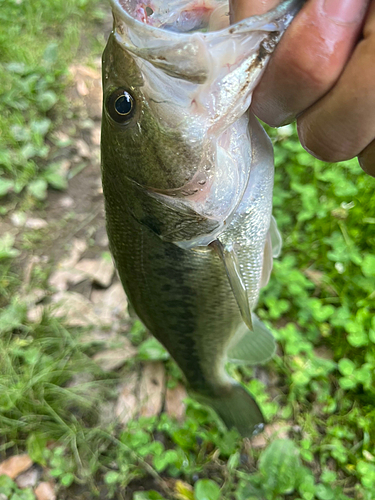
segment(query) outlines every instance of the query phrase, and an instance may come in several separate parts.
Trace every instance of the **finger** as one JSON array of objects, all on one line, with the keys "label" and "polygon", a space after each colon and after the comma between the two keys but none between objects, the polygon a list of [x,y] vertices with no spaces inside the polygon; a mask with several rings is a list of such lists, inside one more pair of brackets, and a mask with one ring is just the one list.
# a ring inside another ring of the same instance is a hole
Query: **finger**
[{"label": "finger", "polygon": [[279,2],[279,0],[231,0],[230,3],[231,23],[234,23],[251,16],[258,15],[262,14],[275,7]]},{"label": "finger", "polygon": [[334,162],[348,159],[359,155],[375,139],[375,2],[373,2],[367,18],[363,33],[364,38],[357,46],[352,56],[335,87],[319,101],[299,117],[297,122],[299,134],[302,145],[316,156],[326,161]]},{"label": "finger", "polygon": [[362,151],[358,157],[359,163],[361,167],[365,172],[374,177],[375,177],[375,140],[372,142]]},{"label": "finger", "polygon": [[[310,0],[296,17],[284,35],[271,60],[253,96],[253,111],[264,121],[273,126],[277,126],[292,121],[296,116],[323,96],[334,85],[350,55],[357,40],[361,29],[368,4],[368,0]],[[337,11],[333,9],[332,5],[336,5]]]}]

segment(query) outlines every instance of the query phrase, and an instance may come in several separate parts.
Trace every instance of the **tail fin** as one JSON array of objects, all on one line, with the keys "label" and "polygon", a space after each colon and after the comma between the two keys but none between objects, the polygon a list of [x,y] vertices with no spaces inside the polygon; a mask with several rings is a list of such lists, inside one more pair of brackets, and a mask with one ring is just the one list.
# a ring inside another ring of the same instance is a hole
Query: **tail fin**
[{"label": "tail fin", "polygon": [[234,383],[230,386],[224,388],[221,395],[211,397],[195,394],[194,395],[198,401],[212,407],[223,421],[228,429],[236,428],[242,437],[252,437],[263,430],[265,421],[260,408],[250,394],[239,384]]}]

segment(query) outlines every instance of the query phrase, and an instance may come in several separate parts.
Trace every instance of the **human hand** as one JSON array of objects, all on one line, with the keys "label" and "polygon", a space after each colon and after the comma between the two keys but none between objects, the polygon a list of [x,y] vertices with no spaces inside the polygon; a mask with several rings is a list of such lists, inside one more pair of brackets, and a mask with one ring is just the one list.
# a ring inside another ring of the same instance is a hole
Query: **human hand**
[{"label": "human hand", "polygon": [[[361,167],[370,175],[375,176],[375,0],[308,0],[283,37],[254,93],[252,107],[256,115],[271,126],[279,126],[290,122],[297,117],[298,134],[303,147],[317,158],[330,162],[342,161],[358,156]],[[232,23],[247,17],[265,12],[278,4],[279,0],[231,0]]]}]

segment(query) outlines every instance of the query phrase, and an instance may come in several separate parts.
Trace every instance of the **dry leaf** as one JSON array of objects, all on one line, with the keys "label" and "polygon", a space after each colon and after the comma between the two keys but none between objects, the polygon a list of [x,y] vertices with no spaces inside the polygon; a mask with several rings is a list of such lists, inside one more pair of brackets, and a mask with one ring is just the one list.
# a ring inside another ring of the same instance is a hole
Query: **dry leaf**
[{"label": "dry leaf", "polygon": [[182,384],[178,384],[175,388],[167,388],[166,392],[165,403],[165,412],[171,417],[177,418],[178,420],[182,420],[185,415],[185,411],[186,407],[183,401],[187,396],[186,389]]},{"label": "dry leaf", "polygon": [[91,161],[94,163],[100,164],[100,147],[98,146],[93,146],[91,150]]},{"label": "dry leaf", "polygon": [[100,317],[94,312],[92,303],[82,295],[75,292],[61,292],[53,296],[53,300],[57,305],[51,312],[54,317],[65,317],[66,323],[70,326],[74,326],[107,325],[106,318]]},{"label": "dry leaf", "polygon": [[136,417],[138,409],[138,400],[137,396],[138,384],[138,378],[136,373],[131,373],[128,377],[126,381],[123,385],[118,399],[116,405],[115,410],[115,414],[118,419],[122,424],[126,425],[128,422]]},{"label": "dry leaf", "polygon": [[75,77],[78,76],[83,76],[90,79],[96,80],[101,79],[101,75],[100,72],[90,67],[81,65],[71,65],[69,69],[71,74]]},{"label": "dry leaf", "polygon": [[80,166],[83,165],[82,158],[77,154],[75,155],[73,155],[69,158],[71,158],[71,162],[75,164],[79,164]]},{"label": "dry leaf", "polygon": [[334,296],[337,296],[337,293],[335,289],[326,282],[326,277],[324,273],[318,270],[312,269],[306,269],[302,272],[314,283],[314,285],[320,288],[321,287],[326,290],[331,294]]},{"label": "dry leaf", "polygon": [[73,268],[69,269],[59,269],[53,272],[50,276],[49,281],[49,285],[61,292],[66,290],[72,285],[76,285],[81,282],[85,280],[87,277],[86,273],[77,270]]},{"label": "dry leaf", "polygon": [[150,417],[158,414],[161,412],[163,401],[163,397],[165,382],[165,369],[163,363],[151,363],[145,365],[142,371],[140,385],[139,399],[140,403],[140,415]]},{"label": "dry leaf", "polygon": [[106,345],[113,340],[117,341],[118,337],[117,334],[112,331],[104,331],[100,329],[92,330],[88,332],[79,339],[82,344],[104,344]]},{"label": "dry leaf", "polygon": [[16,482],[17,486],[22,489],[25,488],[31,488],[35,486],[40,477],[42,473],[42,469],[37,466],[31,467],[28,471],[24,472],[17,477]]},{"label": "dry leaf", "polygon": [[87,242],[82,239],[75,238],[72,242],[72,245],[69,251],[69,256],[64,259],[60,262],[58,266],[60,269],[65,268],[73,268],[87,248]]},{"label": "dry leaf", "polygon": [[129,342],[129,346],[127,347],[116,349],[109,349],[98,353],[92,358],[105,372],[114,371],[121,367],[126,361],[134,357],[137,351]]},{"label": "dry leaf", "polygon": [[99,425],[103,427],[107,427],[109,425],[113,424],[116,406],[116,402],[112,401],[102,401],[99,405]]},{"label": "dry leaf", "polygon": [[42,320],[44,309],[44,305],[40,304],[39,304],[34,307],[30,309],[28,309],[27,314],[27,320],[32,323],[38,323]]},{"label": "dry leaf", "polygon": [[291,430],[292,426],[290,423],[281,421],[282,422],[276,422],[273,424],[266,425],[263,432],[251,439],[251,446],[254,448],[265,448],[267,444],[272,438],[277,437],[282,439],[287,438],[290,430]]},{"label": "dry leaf", "polygon": [[91,139],[93,144],[99,146],[100,146],[101,134],[101,129],[100,125],[98,125],[93,128],[91,132]]},{"label": "dry leaf", "polygon": [[99,71],[83,65],[72,65],[70,70],[76,82],[76,87],[78,95],[83,99],[85,105],[85,109],[90,117],[94,119],[100,119],[101,115],[102,101],[101,76]]},{"label": "dry leaf", "polygon": [[75,265],[75,269],[83,272],[95,282],[104,288],[108,288],[111,283],[113,275],[115,270],[112,261],[105,259],[96,260],[94,259],[83,259]]},{"label": "dry leaf", "polygon": [[53,137],[57,140],[63,143],[69,143],[70,141],[70,136],[64,132],[59,130],[53,132]]},{"label": "dry leaf", "polygon": [[77,90],[78,92],[81,96],[85,96],[89,94],[89,91],[85,82],[83,79],[78,79],[76,85]]},{"label": "dry leaf", "polygon": [[43,228],[47,226],[48,226],[48,224],[46,220],[40,218],[36,218],[30,217],[25,222],[25,227],[31,229],[35,229],[35,230]]},{"label": "dry leaf", "polygon": [[20,474],[31,467],[33,463],[30,457],[26,453],[21,455],[15,455],[4,461],[0,465],[0,475],[6,475],[13,479],[14,479]]},{"label": "dry leaf", "polygon": [[0,235],[4,235],[8,233],[9,233],[14,236],[15,236],[19,233],[18,232],[9,222],[10,221],[4,222],[6,221],[0,221]]},{"label": "dry leaf", "polygon": [[107,312],[111,318],[111,316],[116,316],[124,318],[128,318],[128,304],[126,296],[121,284],[122,283],[116,282],[109,289],[105,290],[93,290],[91,294],[91,300],[95,305],[95,311],[99,314]]},{"label": "dry leaf", "polygon": [[314,352],[316,356],[324,359],[331,360],[332,360],[334,356],[332,351],[327,347],[323,345],[314,348]]},{"label": "dry leaf", "polygon": [[39,288],[33,288],[27,295],[23,296],[23,301],[29,306],[33,305],[39,302],[45,298],[47,294],[47,291],[43,289]]},{"label": "dry leaf", "polygon": [[65,158],[60,161],[59,164],[58,172],[61,176],[66,177],[71,167],[71,163],[70,159]]},{"label": "dry leaf", "polygon": [[59,201],[59,205],[63,208],[69,208],[73,207],[75,203],[74,202],[73,198],[72,198],[69,196],[63,196]]},{"label": "dry leaf", "polygon": [[78,155],[83,158],[91,158],[91,154],[89,145],[82,139],[77,139],[75,143],[75,146],[77,150]]},{"label": "dry leaf", "polygon": [[38,486],[34,491],[37,500],[56,500],[56,497],[53,486],[50,483],[46,482],[41,482]]},{"label": "dry leaf", "polygon": [[39,263],[41,259],[37,256],[31,256],[31,257],[28,261],[24,269],[24,274],[22,288],[22,292],[25,293],[30,283],[32,274],[34,269],[35,265]]},{"label": "dry leaf", "polygon": [[95,235],[95,241],[99,246],[108,248],[109,243],[108,236],[106,232],[104,227],[100,227],[102,228],[99,228]]},{"label": "dry leaf", "polygon": [[57,266],[54,272],[50,276],[49,281],[49,285],[55,288],[59,291],[64,291],[68,289],[69,285],[74,285],[79,283],[87,277],[85,273],[74,268],[83,253],[87,249],[87,244],[85,240],[78,239],[74,239],[70,251],[70,255],[63,259]]},{"label": "dry leaf", "polygon": [[26,219],[27,218],[25,213],[19,212],[13,212],[15,213],[11,214],[10,219],[12,223],[15,227],[21,227],[25,225]]},{"label": "dry leaf", "polygon": [[99,56],[97,56],[94,61],[94,64],[98,71],[99,71],[99,75],[101,74],[102,62],[102,58]]},{"label": "dry leaf", "polygon": [[324,273],[320,271],[312,269],[306,269],[305,268],[304,273],[316,286],[321,286],[324,278]]}]

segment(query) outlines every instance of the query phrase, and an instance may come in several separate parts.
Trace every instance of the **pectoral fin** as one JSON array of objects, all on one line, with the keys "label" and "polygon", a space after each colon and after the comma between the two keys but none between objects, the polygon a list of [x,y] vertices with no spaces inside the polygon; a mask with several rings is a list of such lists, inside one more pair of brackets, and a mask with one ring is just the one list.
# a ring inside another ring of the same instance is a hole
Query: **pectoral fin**
[{"label": "pectoral fin", "polygon": [[[250,365],[263,363],[271,359],[275,352],[276,344],[273,336],[256,315],[251,312],[249,302],[246,286],[242,276],[237,256],[233,247],[225,246],[217,239],[212,245],[213,245],[220,255],[224,263],[230,285],[235,297],[245,324],[240,326],[228,351],[228,360],[238,364],[245,364]],[[269,236],[269,245],[271,253],[271,236]]]},{"label": "pectoral fin", "polygon": [[264,246],[263,262],[262,273],[260,287],[261,288],[265,287],[268,284],[273,266],[273,259],[279,256],[281,252],[282,244],[282,239],[279,230],[278,230],[276,221],[272,215],[269,230],[266,237],[265,248]]},{"label": "pectoral fin", "polygon": [[264,363],[273,357],[276,349],[276,343],[274,337],[264,324],[259,319],[256,315],[252,314],[252,321],[253,329],[251,332],[243,323],[239,328],[227,353],[228,361],[236,364],[253,365]]},{"label": "pectoral fin", "polygon": [[276,258],[280,255],[282,247],[282,238],[277,226],[277,222],[273,216],[271,216],[271,220],[269,232],[271,238],[272,250],[272,254],[274,258]]}]

